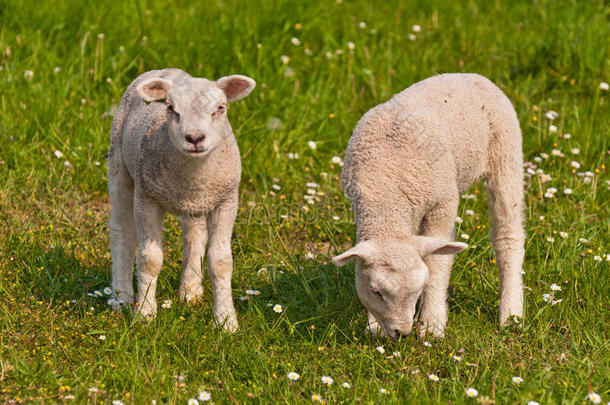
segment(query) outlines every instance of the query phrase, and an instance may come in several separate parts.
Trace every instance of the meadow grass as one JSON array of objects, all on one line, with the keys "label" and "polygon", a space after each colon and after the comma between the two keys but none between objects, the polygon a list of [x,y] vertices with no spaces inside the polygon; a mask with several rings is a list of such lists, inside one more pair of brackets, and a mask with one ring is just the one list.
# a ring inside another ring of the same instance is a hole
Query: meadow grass
[{"label": "meadow grass", "polygon": [[[607,171],[610,93],[599,86],[610,79],[610,8],[605,1],[476,1],[298,2],[279,0],[176,2],[135,0],[124,2],[58,0],[37,2],[1,0],[0,11],[0,401],[6,403],[151,403],[184,403],[206,390],[214,403],[308,403],[316,393],[327,403],[528,403],[583,403],[591,391],[610,402],[609,309],[609,177]],[[475,185],[461,204],[457,236],[472,246],[456,258],[451,281],[449,322],[444,340],[407,338],[394,342],[364,334],[366,314],[354,290],[353,266],[337,269],[328,259],[354,243],[353,217],[339,184],[340,165],[330,159],[341,158],[354,125],[365,111],[416,81],[441,72],[477,72],[497,83],[514,103],[522,125],[525,159],[535,165],[527,179],[526,314],[522,327],[497,328],[498,278],[488,235],[487,203],[483,185]],[[249,97],[231,106],[229,114],[243,157],[240,210],[234,233],[234,294],[241,330],[231,336],[213,328],[209,281],[203,302],[190,306],[177,302],[182,257],[179,220],[169,216],[165,223],[165,260],[159,282],[158,301],[173,300],[150,325],[112,312],[103,297],[87,295],[110,285],[110,259],[106,224],[109,212],[105,159],[112,116],[127,85],[142,71],[177,66],[196,76],[215,78],[235,72],[253,77],[259,85]],[[313,205],[305,202],[309,181],[319,184]],[[258,289],[261,293],[240,301],[246,289]],[[545,302],[553,282],[562,288]],[[466,396],[467,387],[479,390],[476,399]],[[322,375],[335,379],[330,387],[321,383]],[[286,378],[291,370],[301,375],[296,382]],[[550,109],[559,113],[552,122],[545,116]],[[281,304],[283,312],[275,313],[269,305]]]}]

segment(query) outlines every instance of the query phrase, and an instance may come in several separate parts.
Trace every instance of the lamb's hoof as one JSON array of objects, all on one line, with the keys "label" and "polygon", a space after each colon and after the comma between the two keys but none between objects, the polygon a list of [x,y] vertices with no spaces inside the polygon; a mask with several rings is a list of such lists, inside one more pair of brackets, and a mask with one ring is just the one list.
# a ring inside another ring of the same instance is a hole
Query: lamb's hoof
[{"label": "lamb's hoof", "polygon": [[153,305],[149,303],[139,304],[141,303],[136,303],[135,308],[136,317],[143,321],[150,322],[156,317],[157,313],[157,309],[156,305]]},{"label": "lamb's hoof", "polygon": [[383,329],[379,324],[379,323],[375,321],[368,324],[365,330],[365,333],[369,334],[374,337],[386,336],[383,330]]},{"label": "lamb's hoof", "polygon": [[181,302],[191,303],[195,303],[201,300],[203,296],[203,287],[200,285],[196,285],[198,286],[181,287],[179,293],[179,298]]},{"label": "lamb's hoof", "polygon": [[436,338],[444,338],[444,326],[436,325],[431,323],[425,322],[421,322],[418,326],[418,334],[419,338],[423,338],[427,335],[430,335]]},{"label": "lamb's hoof", "polygon": [[238,323],[236,319],[236,315],[235,314],[233,315],[223,319],[216,319],[216,324],[222,326],[222,327],[225,332],[232,333],[236,332],[239,328],[239,327]]}]

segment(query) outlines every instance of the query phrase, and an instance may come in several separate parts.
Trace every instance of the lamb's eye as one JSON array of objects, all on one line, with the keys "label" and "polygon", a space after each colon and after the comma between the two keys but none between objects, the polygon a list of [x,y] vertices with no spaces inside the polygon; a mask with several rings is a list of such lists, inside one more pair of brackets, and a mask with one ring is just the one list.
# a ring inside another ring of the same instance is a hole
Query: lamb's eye
[{"label": "lamb's eye", "polygon": [[372,294],[377,296],[382,300],[383,300],[383,296],[380,289],[375,287],[371,287],[370,290]]},{"label": "lamb's eye", "polygon": [[220,114],[225,112],[226,110],[226,105],[222,104],[218,106],[216,110],[217,111],[215,112]]},{"label": "lamb's eye", "polygon": [[172,114],[173,114],[176,120],[178,121],[180,120],[180,116],[175,110],[173,105],[169,104],[168,105],[168,111]]}]

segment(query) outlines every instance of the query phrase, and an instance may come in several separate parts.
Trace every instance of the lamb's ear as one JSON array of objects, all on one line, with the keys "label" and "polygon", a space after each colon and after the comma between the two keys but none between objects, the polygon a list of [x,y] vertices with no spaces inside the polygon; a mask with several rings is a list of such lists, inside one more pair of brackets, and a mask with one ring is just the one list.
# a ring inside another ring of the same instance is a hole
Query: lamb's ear
[{"label": "lamb's ear", "polygon": [[223,90],[229,102],[241,99],[247,96],[256,86],[256,82],[251,78],[241,75],[232,75],[220,78],[216,82],[217,87]]},{"label": "lamb's ear", "polygon": [[167,93],[172,86],[172,82],[159,78],[152,78],[141,83],[137,86],[137,90],[140,95],[146,102],[159,101],[165,100]]},{"label": "lamb's ear", "polygon": [[455,254],[463,251],[469,246],[465,243],[459,242],[451,242],[432,237],[421,236],[417,236],[416,239],[417,250],[421,257],[425,257],[431,254]]},{"label": "lamb's ear", "polygon": [[372,258],[374,254],[376,249],[375,245],[372,241],[369,240],[360,242],[354,247],[339,255],[331,259],[335,265],[340,267],[345,265],[358,257],[366,261]]}]

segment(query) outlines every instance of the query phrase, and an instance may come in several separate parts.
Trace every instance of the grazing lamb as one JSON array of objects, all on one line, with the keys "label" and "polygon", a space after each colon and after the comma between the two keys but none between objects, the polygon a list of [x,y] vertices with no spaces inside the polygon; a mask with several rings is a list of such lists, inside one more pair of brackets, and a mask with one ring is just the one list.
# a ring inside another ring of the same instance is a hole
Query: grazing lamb
[{"label": "grazing lamb", "polygon": [[459,198],[477,179],[484,178],[489,191],[493,226],[491,234],[500,275],[500,298],[499,319],[502,326],[510,316],[523,316],[523,296],[521,275],[524,252],[523,205],[523,174],[521,132],[516,114],[508,98],[489,80],[477,74],[442,74],[417,83],[366,113],[357,125],[347,147],[342,177],[344,192],[351,201],[357,228],[357,245],[332,260],[340,266],[356,258],[356,286],[358,295],[369,312],[369,330],[395,339],[412,331],[417,302],[421,295],[418,332],[421,337],[428,332],[442,338],[447,320],[447,291],[454,254],[466,249],[466,244],[453,241]]},{"label": "grazing lamb", "polygon": [[137,312],[145,318],[155,317],[157,307],[155,297],[157,279],[162,266],[162,224],[165,211],[181,217],[184,253],[184,266],[179,293],[181,300],[197,300],[203,294],[201,263],[209,233],[208,268],[214,292],[214,314],[216,323],[233,332],[238,326],[231,293],[232,260],[230,240],[238,206],[238,187],[242,172],[239,151],[226,114],[226,103],[246,97],[256,85],[252,79],[238,75],[224,77],[216,81],[193,77],[178,68],[146,72],[134,80],[127,89],[113,121],[108,166],[109,192],[112,208],[109,227],[112,262],[112,286],[118,301],[132,304],[135,298],[132,283],[133,263],[137,240]]}]

